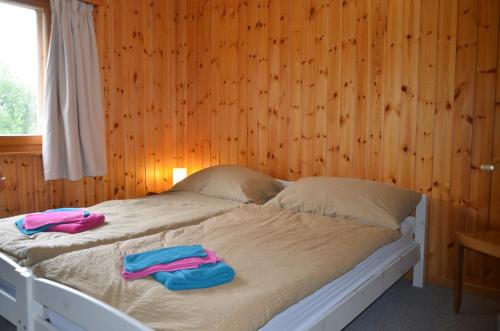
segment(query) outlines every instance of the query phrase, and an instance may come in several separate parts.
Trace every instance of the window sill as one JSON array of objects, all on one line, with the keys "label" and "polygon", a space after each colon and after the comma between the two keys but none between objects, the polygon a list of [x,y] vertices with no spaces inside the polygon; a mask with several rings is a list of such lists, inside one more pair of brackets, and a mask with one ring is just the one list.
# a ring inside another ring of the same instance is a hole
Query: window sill
[{"label": "window sill", "polygon": [[0,136],[0,155],[41,155],[42,149],[42,135],[14,135],[12,136]]}]

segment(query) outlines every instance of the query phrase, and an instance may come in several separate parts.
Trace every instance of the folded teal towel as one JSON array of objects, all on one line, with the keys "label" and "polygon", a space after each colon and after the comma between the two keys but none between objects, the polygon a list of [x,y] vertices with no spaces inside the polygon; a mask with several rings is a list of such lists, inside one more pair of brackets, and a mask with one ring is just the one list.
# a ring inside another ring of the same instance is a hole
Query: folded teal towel
[{"label": "folded teal towel", "polygon": [[123,261],[124,269],[128,272],[135,272],[154,265],[159,264],[169,263],[179,259],[182,259],[192,257],[203,257],[208,256],[204,248],[200,245],[189,245],[187,246],[177,246],[148,251],[140,253],[125,256]]},{"label": "folded teal towel", "polygon": [[183,290],[207,288],[224,284],[232,281],[235,275],[234,271],[230,266],[223,262],[219,262],[215,263],[207,264],[202,265],[195,269],[187,269],[171,272],[159,272],[152,274],[152,277],[169,289],[174,291],[177,290]]}]

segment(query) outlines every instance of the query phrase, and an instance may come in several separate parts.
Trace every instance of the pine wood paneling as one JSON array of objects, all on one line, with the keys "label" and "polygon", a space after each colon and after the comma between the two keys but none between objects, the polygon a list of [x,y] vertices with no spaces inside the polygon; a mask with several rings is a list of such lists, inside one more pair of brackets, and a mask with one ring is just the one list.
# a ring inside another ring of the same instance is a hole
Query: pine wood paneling
[{"label": "pine wood paneling", "polygon": [[333,166],[338,168],[338,176],[353,176],[353,166],[352,168],[354,128],[356,109],[356,64],[355,60],[356,56],[356,38],[357,0],[348,0],[342,2],[342,13],[341,11],[342,29],[340,51],[340,75],[341,79],[340,96],[339,141],[338,139],[339,153],[339,162]]},{"label": "pine wood paneling", "polygon": [[291,40],[289,28],[291,21],[291,11],[292,7],[290,2],[286,2],[280,1],[279,28],[279,34],[277,42],[279,43],[279,75],[278,73],[279,86],[278,117],[279,121],[277,129],[278,143],[278,153],[276,156],[276,176],[283,178],[287,176],[289,165],[290,144],[288,142],[288,136],[290,128],[291,98],[289,91],[291,80]]},{"label": "pine wood paneling", "polygon": [[301,92],[302,96],[300,127],[301,127],[301,139],[300,172],[302,176],[311,176],[313,165],[313,137],[315,86],[316,82],[315,78],[315,64],[316,60],[314,52],[314,38],[313,23],[317,15],[317,11],[314,0],[302,1],[301,19],[302,19],[301,29],[303,30],[302,49],[302,55],[301,59],[302,67],[302,88]]},{"label": "pine wood paneling", "polygon": [[382,160],[381,156],[382,128],[383,110],[384,112],[383,99],[383,84],[385,75],[385,50],[386,46],[385,42],[386,36],[387,14],[387,0],[374,0],[372,3],[372,23],[370,33],[372,37],[371,48],[371,79],[370,77],[371,85],[370,93],[371,101],[371,107],[367,117],[369,120],[368,133],[367,164],[366,175],[369,180],[381,180],[381,168]]},{"label": "pine wood paneling", "polygon": [[421,2],[418,0],[405,0],[403,11],[403,27],[402,52],[401,103],[400,114],[399,163],[398,182],[400,186],[413,188],[415,183],[416,139],[416,129],[418,98],[418,72],[420,29],[420,18]]},{"label": "pine wood paneling", "polygon": [[[247,90],[248,90],[249,76],[248,68],[249,58],[248,53],[249,35],[248,16],[249,12],[248,7],[248,2],[244,0],[239,0],[238,5],[238,29],[237,42],[238,62],[237,66],[238,92],[237,102],[238,118],[238,165],[246,166],[248,162],[248,138],[249,138],[247,125],[248,121],[248,112],[249,102]],[[207,145],[210,150],[210,141],[207,141]],[[210,79],[207,77],[207,83],[210,84]],[[205,24],[207,27],[209,24]]]},{"label": "pine wood paneling", "polygon": [[[256,75],[255,80],[257,93],[256,106],[255,110],[257,122],[256,126],[257,142],[256,151],[258,169],[265,172],[269,172],[268,161],[270,154],[270,146],[272,142],[268,140],[269,124],[269,83],[271,79],[269,77],[269,45],[268,41],[269,35],[269,0],[255,0],[256,7],[257,20],[255,24],[256,40],[256,46],[255,50],[256,58]],[[226,64],[226,59],[221,57],[221,63]],[[226,118],[220,119],[225,122]],[[230,122],[226,124],[232,125]]]},{"label": "pine wood paneling", "polygon": [[[415,189],[431,196],[429,230],[428,279],[444,285],[451,276],[451,248],[454,230],[494,228],[498,225],[495,198],[498,191],[497,176],[478,171],[479,164],[486,162],[495,155],[498,142],[493,125],[497,115],[495,111],[498,26],[499,10],[497,1],[459,0],[373,0],[342,0],[266,1],[239,2],[237,32],[238,52],[229,53],[215,47],[217,43],[211,42],[217,63],[227,71],[236,61],[238,76],[238,119],[224,107],[228,99],[223,95],[212,95],[216,122],[209,125],[238,128],[238,151],[247,150],[248,166],[279,177],[291,180],[310,175],[336,175],[380,180]],[[467,280],[478,288],[491,287],[499,289],[498,270],[491,261],[471,253],[467,258]],[[215,21],[213,14],[211,23],[195,22],[210,28],[212,38],[225,39],[227,33],[219,29],[224,20]],[[225,151],[213,147],[222,142],[211,140],[211,153],[226,163]],[[220,11],[231,12],[232,4],[209,1]],[[210,79],[213,86],[221,86],[216,75]],[[224,128],[217,133],[225,135]]]},{"label": "pine wood paneling", "polygon": [[450,184],[452,133],[454,101],[454,85],[456,50],[457,12],[457,0],[439,1],[438,43],[436,92],[436,101],[434,123],[434,142],[433,173],[432,194],[434,201],[430,209],[430,219],[442,221],[432,223],[433,228],[432,232],[436,239],[430,243],[435,254],[432,255],[429,264],[441,269],[441,273],[451,278],[453,235],[449,232],[450,224]]},{"label": "pine wood paneling", "polygon": [[[107,176],[76,181],[43,181],[42,161],[40,155],[0,155],[0,174],[7,177],[5,190],[0,195],[0,215],[5,216],[63,206],[81,206],[92,205],[103,200],[139,196],[149,191],[162,191],[171,186],[171,168],[177,165],[178,154],[180,160],[179,165],[183,166],[184,152],[178,153],[177,143],[184,147],[184,138],[179,132],[185,133],[183,117],[188,106],[182,103],[188,98],[177,97],[176,90],[182,97],[185,93],[186,65],[186,44],[176,44],[176,32],[181,35],[180,40],[186,40],[176,16],[183,7],[181,2],[167,1],[109,1],[96,9],[96,31],[101,68],[106,129],[107,154],[109,171]],[[178,72],[184,80],[175,78]],[[182,110],[178,112],[177,102]],[[178,81],[183,85],[177,86]]]},{"label": "pine wood paneling", "polygon": [[357,52],[356,57],[357,79],[357,95],[355,130],[355,141],[353,158],[354,172],[360,175],[361,177],[366,178],[367,174],[367,137],[370,124],[368,120],[371,107],[371,97],[370,93],[371,73],[370,67],[372,54],[371,49],[372,38],[371,29],[372,15],[371,11],[372,9],[370,0],[358,0],[357,27]]},{"label": "pine wood paneling", "polygon": [[[477,49],[476,72],[476,85],[474,99],[474,108],[472,137],[470,196],[469,215],[466,226],[476,230],[484,230],[490,228],[489,211],[490,207],[491,183],[492,177],[490,173],[481,172],[479,167],[483,160],[492,158],[493,146],[493,134],[497,65],[499,14],[499,2],[495,0],[478,1],[477,18]],[[487,256],[476,254],[470,254],[472,262],[466,268],[465,278],[489,286],[499,286],[491,281],[499,278],[487,268]]]},{"label": "pine wood paneling", "polygon": [[401,111],[401,87],[402,53],[403,21],[403,1],[395,0],[389,0],[387,10],[387,29],[385,55],[385,59],[390,65],[385,67],[385,74],[383,94],[384,99],[383,131],[382,142],[383,140],[382,153],[382,181],[391,182],[398,185],[397,177],[399,157],[399,140],[400,130],[399,126]]},{"label": "pine wood paneling", "polygon": [[[433,283],[448,284],[451,276],[451,247],[455,230],[500,229],[500,175],[481,172],[478,165],[500,157],[500,88],[498,47],[500,8],[498,0],[264,0],[120,1],[107,1],[97,9],[96,26],[101,60],[109,172],[107,176],[74,182],[42,180],[41,157],[34,155],[0,155],[0,174],[7,177],[6,188],[0,195],[0,214],[4,216],[65,205],[90,205],[103,200],[140,196],[149,191],[162,191],[171,186],[171,168],[185,165],[190,172],[219,163],[242,164],[280,178],[292,180],[311,175],[349,176],[389,182],[420,191],[430,196],[429,240],[427,277]],[[467,253],[465,278],[470,288],[500,293],[500,268],[498,262],[477,254]]]},{"label": "pine wood paneling", "polygon": [[288,160],[290,161],[287,173],[287,178],[294,180],[299,178],[301,174],[301,166],[300,162],[301,150],[301,114],[302,96],[301,92],[303,83],[302,78],[303,65],[302,64],[302,41],[304,37],[304,32],[301,28],[302,16],[302,3],[298,1],[291,1],[290,27],[289,36],[291,44],[291,52],[290,89],[288,93],[290,94],[290,111],[289,115],[290,121],[288,142],[290,145]]}]

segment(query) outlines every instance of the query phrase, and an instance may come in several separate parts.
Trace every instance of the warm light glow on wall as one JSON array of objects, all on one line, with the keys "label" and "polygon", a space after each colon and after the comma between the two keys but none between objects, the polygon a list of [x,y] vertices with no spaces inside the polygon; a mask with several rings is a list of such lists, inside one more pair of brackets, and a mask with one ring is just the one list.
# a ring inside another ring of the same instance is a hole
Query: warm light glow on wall
[{"label": "warm light glow on wall", "polygon": [[173,168],[173,183],[174,185],[181,181],[185,178],[187,177],[187,169],[185,168]]}]

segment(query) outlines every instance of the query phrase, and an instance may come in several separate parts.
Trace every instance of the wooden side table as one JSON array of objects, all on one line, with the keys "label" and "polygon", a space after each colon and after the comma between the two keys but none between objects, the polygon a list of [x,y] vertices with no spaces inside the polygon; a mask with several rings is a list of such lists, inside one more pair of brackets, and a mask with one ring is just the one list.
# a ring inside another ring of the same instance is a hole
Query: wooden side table
[{"label": "wooden side table", "polygon": [[454,292],[454,312],[458,313],[460,309],[462,295],[463,279],[463,270],[464,248],[471,249],[500,259],[500,231],[485,231],[483,232],[459,232],[455,233],[455,240],[454,249],[455,253],[454,276],[453,288]]}]

